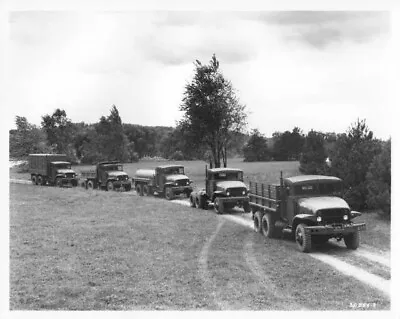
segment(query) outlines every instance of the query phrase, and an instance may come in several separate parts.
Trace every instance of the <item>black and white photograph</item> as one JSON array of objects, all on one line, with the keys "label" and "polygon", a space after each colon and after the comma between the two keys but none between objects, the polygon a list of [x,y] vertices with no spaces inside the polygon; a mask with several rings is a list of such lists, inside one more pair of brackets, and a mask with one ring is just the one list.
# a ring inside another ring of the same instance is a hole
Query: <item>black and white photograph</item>
[{"label": "black and white photograph", "polygon": [[336,7],[310,6],[274,7],[234,2],[175,3],[123,1],[107,2],[30,1],[5,1],[2,16],[3,55],[2,116],[5,173],[2,242],[3,271],[2,310],[5,318],[69,315],[88,316],[222,316],[361,316],[399,318],[395,295],[398,239],[391,195],[391,143],[395,140],[394,61],[394,21],[399,18],[392,6]]}]

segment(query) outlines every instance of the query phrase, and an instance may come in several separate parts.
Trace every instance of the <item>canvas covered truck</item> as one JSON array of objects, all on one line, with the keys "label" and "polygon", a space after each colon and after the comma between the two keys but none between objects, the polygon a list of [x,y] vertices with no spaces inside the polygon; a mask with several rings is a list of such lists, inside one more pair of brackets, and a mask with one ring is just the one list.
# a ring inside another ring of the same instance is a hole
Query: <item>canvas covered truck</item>
[{"label": "canvas covered truck", "polygon": [[150,196],[155,194],[162,195],[169,200],[173,199],[176,194],[185,194],[188,198],[193,189],[191,185],[192,181],[185,175],[184,167],[180,165],[162,165],[164,166],[159,166],[154,169],[138,169],[132,179],[132,182],[138,195],[143,196],[143,195]]},{"label": "canvas covered truck", "polygon": [[250,212],[248,192],[247,186],[243,183],[243,170],[232,168],[218,168],[208,169],[206,168],[205,189],[192,192],[190,196],[190,202],[191,206],[203,209],[207,209],[210,203],[214,203],[214,209],[217,214],[223,214],[226,210],[234,208],[235,206],[242,207],[245,212]]},{"label": "canvas covered truck", "polygon": [[343,181],[337,177],[317,175],[307,175],[283,178],[281,173],[280,184],[266,184],[255,182],[249,182],[249,195],[255,231],[261,233],[267,237],[275,237],[289,233],[296,242],[299,249],[303,252],[310,252],[313,244],[321,244],[334,237],[339,241],[343,239],[348,249],[358,249],[361,231],[366,229],[365,223],[356,223],[352,220],[362,214],[351,210],[348,204],[343,198]]},{"label": "canvas covered truck", "polygon": [[46,185],[47,183],[51,185],[64,186],[77,186],[77,176],[74,170],[71,169],[71,163],[67,161],[67,158],[65,154],[29,154],[28,158],[29,168],[29,172],[31,176],[31,180],[33,184],[38,185]]},{"label": "canvas covered truck", "polygon": [[104,189],[108,191],[117,190],[122,190],[131,191],[131,182],[127,173],[123,171],[123,166],[120,162],[116,161],[106,161],[104,162],[100,162],[96,165],[95,169],[89,170],[85,170],[81,171],[82,186],[86,187],[88,189]]}]

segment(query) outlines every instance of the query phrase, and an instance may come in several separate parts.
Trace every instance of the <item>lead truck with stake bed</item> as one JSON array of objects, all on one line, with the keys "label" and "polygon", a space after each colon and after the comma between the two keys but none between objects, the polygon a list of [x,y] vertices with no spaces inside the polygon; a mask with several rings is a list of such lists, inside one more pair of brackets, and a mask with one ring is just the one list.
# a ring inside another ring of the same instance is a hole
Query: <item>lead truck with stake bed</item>
[{"label": "lead truck with stake bed", "polygon": [[31,180],[33,184],[38,185],[46,185],[48,182],[50,185],[65,186],[77,186],[77,177],[75,172],[71,168],[71,163],[67,161],[67,156],[64,154],[29,154],[28,160],[29,164],[29,171],[31,175]]},{"label": "lead truck with stake bed", "polygon": [[343,239],[348,249],[358,249],[360,237],[359,231],[366,228],[365,223],[354,223],[353,219],[361,215],[359,212],[351,211],[349,206],[343,198],[343,184],[341,179],[332,176],[312,175],[307,175],[283,178],[281,172],[280,184],[264,184],[251,181],[249,194],[254,223],[255,231],[260,232],[267,237],[275,237],[281,234],[290,234],[295,240],[300,250],[304,252],[310,252],[313,243],[317,244],[326,242],[331,238],[335,238],[339,241]]}]

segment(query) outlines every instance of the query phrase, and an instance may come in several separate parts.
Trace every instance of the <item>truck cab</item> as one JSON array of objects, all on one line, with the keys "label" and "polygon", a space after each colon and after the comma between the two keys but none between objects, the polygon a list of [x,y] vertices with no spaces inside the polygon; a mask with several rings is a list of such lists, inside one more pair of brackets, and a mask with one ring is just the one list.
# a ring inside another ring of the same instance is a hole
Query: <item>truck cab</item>
[{"label": "truck cab", "polygon": [[131,189],[131,183],[129,177],[127,173],[123,171],[123,165],[117,161],[109,161],[107,162],[101,162],[97,164],[96,169],[96,173],[100,187],[106,187],[107,190],[112,190],[118,188],[123,188],[128,191]]},{"label": "truck cab", "polygon": [[174,195],[181,194],[185,194],[188,198],[192,191],[191,180],[186,176],[184,171],[184,167],[180,165],[164,165],[156,167],[155,172],[155,183],[156,191],[163,193],[167,199],[172,199]]},{"label": "truck cab", "polygon": [[223,213],[225,209],[231,209],[236,206],[243,207],[246,213],[250,210],[249,205],[248,190],[243,181],[243,171],[235,168],[221,168],[207,169],[206,167],[206,172],[205,189],[198,192],[193,192],[190,198],[192,207],[206,208],[209,202],[214,203],[214,210],[219,214]]},{"label": "truck cab", "polygon": [[50,169],[50,179],[55,185],[60,186],[67,184],[71,184],[73,186],[77,186],[77,179],[75,171],[71,169],[71,164],[70,162],[60,161],[54,161],[49,163]]}]

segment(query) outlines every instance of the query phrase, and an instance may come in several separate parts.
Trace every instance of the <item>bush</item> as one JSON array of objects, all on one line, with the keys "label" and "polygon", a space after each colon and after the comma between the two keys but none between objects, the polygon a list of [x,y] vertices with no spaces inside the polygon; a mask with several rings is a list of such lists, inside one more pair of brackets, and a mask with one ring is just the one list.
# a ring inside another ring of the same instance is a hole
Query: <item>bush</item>
[{"label": "bush", "polygon": [[175,151],[170,157],[171,160],[181,161],[185,159],[184,155],[182,151]]},{"label": "bush", "polygon": [[243,154],[245,162],[266,161],[271,159],[270,152],[268,148],[267,140],[256,128],[252,133],[251,137],[243,148]]},{"label": "bush", "polygon": [[383,144],[382,152],[374,157],[368,171],[367,176],[367,186],[368,196],[367,203],[370,208],[377,208],[381,209],[384,214],[390,218],[391,214],[391,142],[390,140]]}]

